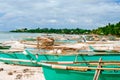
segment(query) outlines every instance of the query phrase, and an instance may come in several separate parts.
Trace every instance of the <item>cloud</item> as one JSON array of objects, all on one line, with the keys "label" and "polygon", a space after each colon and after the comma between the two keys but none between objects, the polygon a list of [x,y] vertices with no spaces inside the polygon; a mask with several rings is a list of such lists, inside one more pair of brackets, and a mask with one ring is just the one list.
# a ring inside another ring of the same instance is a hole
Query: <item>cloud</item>
[{"label": "cloud", "polygon": [[78,21],[74,19],[68,19],[68,22],[73,23],[77,23]]},{"label": "cloud", "polygon": [[57,20],[53,19],[47,21],[50,23],[57,23]]},{"label": "cloud", "polygon": [[52,25],[52,28],[55,28],[55,26],[62,26],[61,28],[69,28],[79,27],[80,28],[93,29],[105,24],[110,23],[115,23],[119,21],[120,19],[120,4],[119,0],[34,0],[16,0],[0,0],[0,23],[3,25],[0,25],[0,29],[4,27],[2,26],[8,27],[8,29],[12,29],[18,27],[24,26],[28,28],[31,28],[37,26],[45,27],[49,27],[49,25]]}]

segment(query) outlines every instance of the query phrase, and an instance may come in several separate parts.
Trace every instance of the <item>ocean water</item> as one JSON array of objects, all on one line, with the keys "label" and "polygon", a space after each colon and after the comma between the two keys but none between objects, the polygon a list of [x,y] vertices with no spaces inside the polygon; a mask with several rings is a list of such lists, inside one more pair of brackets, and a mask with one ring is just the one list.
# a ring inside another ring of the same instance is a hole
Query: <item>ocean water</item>
[{"label": "ocean water", "polygon": [[[44,36],[55,37],[53,38],[60,36],[65,36],[61,34],[53,34],[39,33],[19,33],[5,32],[0,32],[0,43],[4,42],[5,41],[9,41],[22,40],[26,38],[35,38],[39,36]],[[75,40],[55,40],[56,42],[69,43],[77,43],[77,41]],[[73,36],[74,36],[74,35],[73,34]]]},{"label": "ocean water", "polygon": [[22,40],[24,38],[31,37],[35,37],[43,35],[44,34],[38,33],[19,33],[5,32],[0,32],[0,42],[8,40]]}]

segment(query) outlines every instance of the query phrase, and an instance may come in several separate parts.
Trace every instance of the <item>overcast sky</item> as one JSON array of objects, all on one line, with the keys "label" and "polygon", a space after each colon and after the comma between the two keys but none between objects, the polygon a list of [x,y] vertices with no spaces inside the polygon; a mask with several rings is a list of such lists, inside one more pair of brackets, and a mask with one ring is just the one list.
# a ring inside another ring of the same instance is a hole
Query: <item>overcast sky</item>
[{"label": "overcast sky", "polygon": [[94,29],[105,25],[109,23],[115,23],[120,21],[120,4],[119,2],[120,0],[0,0],[0,31],[4,30],[8,30],[20,28],[38,28],[36,27],[45,28],[78,28],[76,27],[83,29]]}]

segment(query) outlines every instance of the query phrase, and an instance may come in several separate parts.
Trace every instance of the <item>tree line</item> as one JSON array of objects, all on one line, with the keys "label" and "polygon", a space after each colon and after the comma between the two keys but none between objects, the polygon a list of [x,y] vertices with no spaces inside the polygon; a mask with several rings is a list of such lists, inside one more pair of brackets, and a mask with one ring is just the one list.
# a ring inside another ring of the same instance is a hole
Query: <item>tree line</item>
[{"label": "tree line", "polygon": [[113,35],[120,36],[120,22],[119,22],[115,24],[108,23],[106,26],[100,27],[97,29],[90,30],[77,28],[75,29],[66,29],[68,28],[62,29],[58,29],[48,28],[44,28],[40,29],[42,28],[32,29],[28,29],[26,28],[13,30],[9,32],[22,32],[37,33],[50,33],[65,34],[91,34],[106,35]]},{"label": "tree line", "polygon": [[119,22],[115,24],[110,24],[109,22],[106,26],[102,27],[100,27],[97,29],[92,30],[91,33],[95,34],[104,35],[111,35],[120,36],[120,22]]},{"label": "tree line", "polygon": [[18,29],[10,31],[11,32],[23,32],[36,33],[51,33],[64,34],[81,34],[90,33],[90,30],[82,29],[77,28],[75,29],[66,29],[68,28],[62,29],[57,29],[49,28],[51,29],[47,28],[45,28],[39,29],[41,28],[33,29],[29,29],[26,28],[22,29]]}]

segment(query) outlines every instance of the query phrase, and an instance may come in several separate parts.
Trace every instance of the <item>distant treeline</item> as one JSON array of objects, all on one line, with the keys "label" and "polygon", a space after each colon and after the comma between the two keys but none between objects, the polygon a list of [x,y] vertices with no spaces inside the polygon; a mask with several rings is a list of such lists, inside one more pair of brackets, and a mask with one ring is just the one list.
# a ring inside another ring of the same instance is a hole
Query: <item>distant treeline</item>
[{"label": "distant treeline", "polygon": [[18,29],[10,31],[11,32],[22,32],[37,33],[50,33],[65,34],[92,34],[107,35],[113,35],[120,36],[120,22],[119,22],[115,24],[110,24],[110,23],[105,26],[101,27],[97,28],[99,29],[88,30],[76,28],[77,29],[66,29],[68,28],[62,29],[57,29],[49,28],[51,29],[47,28],[44,28],[40,29],[42,28],[32,29],[28,29],[26,28],[22,29]]},{"label": "distant treeline", "polygon": [[113,35],[120,36],[120,22],[119,22],[115,24],[110,24],[110,23],[107,25],[103,27],[99,27],[99,28],[91,31],[91,33],[97,34],[101,35],[99,34],[106,35]]},{"label": "distant treeline", "polygon": [[31,29],[23,28],[25,29],[20,29],[9,31],[12,32],[23,32],[36,33],[51,33],[64,34],[79,34],[90,33],[91,31],[90,30],[80,29],[79,28],[73,29],[65,29],[67,28],[63,29],[57,29],[49,28],[51,29],[47,28],[43,28],[41,29],[39,28],[35,29]]}]

